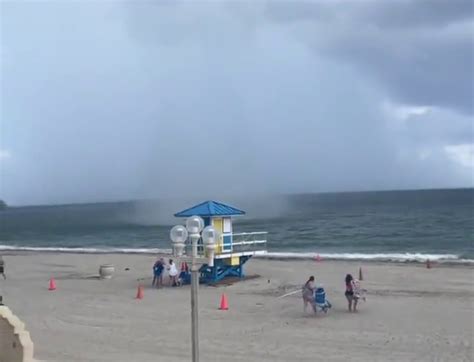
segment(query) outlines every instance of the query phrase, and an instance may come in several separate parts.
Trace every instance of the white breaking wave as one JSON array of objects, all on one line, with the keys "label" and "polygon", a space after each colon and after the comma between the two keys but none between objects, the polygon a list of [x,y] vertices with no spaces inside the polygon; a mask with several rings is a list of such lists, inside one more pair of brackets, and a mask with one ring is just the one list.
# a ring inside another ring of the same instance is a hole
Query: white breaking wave
[{"label": "white breaking wave", "polygon": [[[268,252],[261,255],[255,255],[255,257],[260,258],[286,260],[295,260],[299,259],[303,260],[314,259],[319,255],[322,260],[350,260],[381,261],[404,262],[426,262],[426,260],[443,262],[468,263],[474,263],[473,259],[461,259],[458,255],[452,254],[436,254],[414,253],[330,253],[298,252]],[[89,248],[57,247],[40,247],[20,246],[0,245],[0,251],[12,251],[63,253],[100,254],[120,254],[172,254],[172,249],[146,248]]]},{"label": "white breaking wave", "polygon": [[435,254],[413,253],[374,253],[372,254],[366,253],[307,253],[285,252],[269,252],[259,257],[273,259],[315,259],[319,255],[321,259],[334,260],[362,260],[385,261],[400,261],[398,262],[413,261],[424,262],[428,259],[432,261],[461,261],[468,262],[472,260],[459,259],[459,256],[452,254]]},{"label": "white breaking wave", "polygon": [[111,253],[136,254],[171,254],[172,249],[145,248],[81,248],[59,247],[40,247],[18,246],[0,245],[0,251],[18,251],[41,252],[74,253],[94,254]]}]

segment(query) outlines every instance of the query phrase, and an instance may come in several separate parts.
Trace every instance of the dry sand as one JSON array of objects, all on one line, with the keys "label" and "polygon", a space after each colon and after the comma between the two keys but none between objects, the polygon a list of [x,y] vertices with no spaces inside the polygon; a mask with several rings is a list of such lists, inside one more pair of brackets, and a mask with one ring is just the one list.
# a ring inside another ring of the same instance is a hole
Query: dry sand
[{"label": "dry sand", "polygon": [[[369,263],[363,264],[364,279],[363,286],[368,289],[368,301],[361,303],[359,313],[347,313],[343,278],[347,272],[358,274],[359,263],[351,262],[272,261],[253,259],[247,265],[247,274],[260,274],[260,278],[247,280],[230,286],[213,287],[201,286],[199,296],[201,361],[473,361],[473,332],[474,270],[467,266],[426,268],[422,265]],[[38,359],[52,361],[190,361],[190,291],[188,286],[178,288],[152,289],[150,274],[155,257],[139,255],[26,254],[5,256],[7,281],[0,280],[0,290],[6,304],[25,322],[35,344],[35,354]],[[304,315],[300,293],[281,299],[276,297],[298,288],[311,273],[325,286],[333,307],[327,315]],[[98,266],[104,263],[113,263],[116,269],[115,279],[102,281],[91,277],[98,274]],[[143,300],[134,300],[138,278],[145,278],[145,296]],[[230,311],[218,311],[220,295],[225,292],[229,298]],[[58,289],[53,292],[48,291],[48,278],[55,276]]]}]

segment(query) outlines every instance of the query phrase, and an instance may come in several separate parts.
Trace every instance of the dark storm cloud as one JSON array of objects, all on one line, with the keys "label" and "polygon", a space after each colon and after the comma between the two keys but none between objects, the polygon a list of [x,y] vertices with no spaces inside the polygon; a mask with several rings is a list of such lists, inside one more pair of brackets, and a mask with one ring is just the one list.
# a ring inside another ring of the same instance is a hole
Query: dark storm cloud
[{"label": "dark storm cloud", "polygon": [[302,1],[298,2],[280,1],[267,1],[266,13],[271,17],[280,21],[320,20],[319,21],[338,18],[340,20],[365,22],[375,24],[382,28],[393,27],[421,27],[428,26],[441,27],[454,22],[472,19],[473,3],[469,0],[455,0],[451,1],[441,0],[393,0],[371,1],[342,1],[320,0],[318,1]]},{"label": "dark storm cloud", "polygon": [[[2,3],[2,62],[0,150],[1,184],[0,197],[15,204],[106,200],[156,197],[190,199],[248,197],[269,193],[463,186],[472,184],[469,168],[456,162],[459,153],[464,158],[467,148],[454,148],[447,154],[444,147],[471,143],[472,117],[467,113],[471,68],[455,59],[468,57],[462,43],[465,21],[451,8],[439,20],[433,14],[423,27],[414,20],[404,20],[414,29],[393,23],[373,32],[377,8],[351,5],[340,14],[336,12],[339,2],[302,4],[239,2],[219,3],[165,2],[74,2]],[[446,53],[451,48],[453,70],[447,69]],[[462,84],[450,84],[463,72]],[[439,31],[435,24],[442,24],[450,31]],[[417,61],[426,51],[426,64]],[[364,29],[365,20],[372,19],[373,24]],[[430,59],[435,52],[444,60]]]},{"label": "dark storm cloud", "polygon": [[379,1],[349,2],[345,1],[285,2],[268,2],[266,12],[268,18],[292,28],[298,37],[319,53],[323,52],[335,58],[357,66],[369,76],[375,78],[399,101],[406,104],[450,107],[464,113],[473,114],[473,82],[472,77],[474,60],[473,45],[474,18],[472,1],[456,0],[452,1],[438,0],[421,1],[409,0],[399,1]]}]

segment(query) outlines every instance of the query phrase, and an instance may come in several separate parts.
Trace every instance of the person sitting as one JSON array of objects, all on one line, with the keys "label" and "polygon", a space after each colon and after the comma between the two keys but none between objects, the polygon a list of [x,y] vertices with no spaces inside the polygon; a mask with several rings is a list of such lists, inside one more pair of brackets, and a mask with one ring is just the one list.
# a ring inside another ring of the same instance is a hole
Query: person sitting
[{"label": "person sitting", "polygon": [[153,272],[154,276],[153,279],[152,286],[157,286],[155,287],[159,288],[162,286],[163,282],[163,278],[164,262],[163,258],[159,258],[155,263],[153,267]]},{"label": "person sitting", "polygon": [[317,310],[315,302],[315,280],[314,276],[310,276],[308,280],[304,285],[302,289],[302,294],[304,305],[304,314],[305,312],[306,314],[308,302],[312,307],[313,311],[316,315],[317,311]]},{"label": "person sitting", "polygon": [[178,285],[180,286],[186,283],[190,278],[189,274],[189,270],[188,266],[186,262],[183,262],[181,266],[181,271],[178,278]]}]

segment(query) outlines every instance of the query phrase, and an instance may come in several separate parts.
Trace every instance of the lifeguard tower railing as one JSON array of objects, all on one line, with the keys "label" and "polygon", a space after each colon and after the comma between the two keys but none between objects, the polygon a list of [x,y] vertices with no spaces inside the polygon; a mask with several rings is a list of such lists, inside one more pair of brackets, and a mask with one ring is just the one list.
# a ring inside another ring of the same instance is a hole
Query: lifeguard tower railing
[{"label": "lifeguard tower railing", "polygon": [[242,233],[232,233],[232,242],[230,246],[230,250],[220,251],[220,253],[216,253],[215,258],[225,258],[232,254],[232,256],[242,256],[262,254],[266,253],[267,236],[267,232],[246,232]]},{"label": "lifeguard tower railing", "polygon": [[[226,234],[226,236],[232,235],[232,243],[226,246],[225,250],[224,250],[222,237],[217,243],[215,256],[214,259],[223,259],[231,256],[235,257],[240,256],[249,256],[265,254],[267,249],[267,238],[268,232],[245,232],[241,233]],[[198,242],[198,255],[205,255],[204,247],[201,238]],[[187,244],[184,251],[185,255],[192,255],[191,245]]]}]

